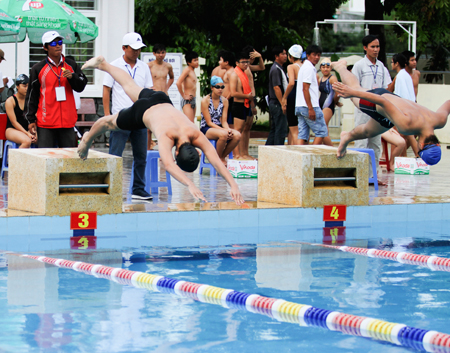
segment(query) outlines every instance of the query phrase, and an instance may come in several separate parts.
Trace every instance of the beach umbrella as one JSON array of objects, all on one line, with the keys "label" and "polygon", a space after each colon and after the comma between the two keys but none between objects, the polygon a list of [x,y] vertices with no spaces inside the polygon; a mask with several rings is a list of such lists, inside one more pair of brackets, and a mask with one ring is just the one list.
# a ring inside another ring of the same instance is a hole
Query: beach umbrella
[{"label": "beach umbrella", "polygon": [[[58,0],[0,0],[0,10],[5,11],[17,19],[20,23],[20,31],[17,39],[18,43],[24,41],[27,35],[31,42],[37,44],[41,44],[41,37],[46,31],[54,30],[63,36],[65,44],[73,44],[78,40],[83,43],[95,39],[98,35],[98,27],[84,15],[72,7]],[[0,42],[15,42],[14,36],[0,36]]]},{"label": "beach umbrella", "polygon": [[5,12],[1,10],[0,11],[0,36],[7,36],[16,35],[19,33],[20,27],[20,22],[13,18]]}]

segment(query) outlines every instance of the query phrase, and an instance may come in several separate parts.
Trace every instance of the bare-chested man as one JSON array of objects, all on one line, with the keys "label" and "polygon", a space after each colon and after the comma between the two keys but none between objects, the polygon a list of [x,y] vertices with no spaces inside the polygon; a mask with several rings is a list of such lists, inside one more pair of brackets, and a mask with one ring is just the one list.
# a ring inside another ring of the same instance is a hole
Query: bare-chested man
[{"label": "bare-chested man", "polygon": [[216,76],[220,77],[223,81],[223,78],[226,72],[226,69],[222,67],[221,62],[223,55],[223,54],[227,52],[226,50],[220,50],[218,56],[219,61],[219,65],[214,68],[211,74],[211,77]]},{"label": "bare-chested man", "polygon": [[196,99],[197,77],[194,70],[199,67],[199,62],[198,55],[195,51],[190,51],[185,54],[185,58],[187,65],[178,79],[176,84],[181,95],[181,106],[184,112],[189,119],[193,122],[195,118],[196,104]]},{"label": "bare-chested man", "polygon": [[[78,148],[78,153],[81,159],[86,159],[91,145],[95,137],[109,130],[131,130],[144,127],[153,130],[159,142],[159,153],[165,168],[174,178],[187,187],[194,198],[206,201],[202,193],[195,185],[182,171],[192,172],[197,168],[199,161],[199,155],[195,147],[202,149],[209,161],[224,178],[231,187],[230,194],[233,200],[240,206],[244,201],[237,185],[233,178],[219,158],[213,146],[196,125],[189,121],[184,114],[174,108],[169,98],[165,93],[139,87],[126,72],[107,63],[103,57],[99,56],[86,62],[82,69],[95,68],[109,73],[123,88],[126,93],[134,103],[130,108],[124,109],[118,113],[98,119],[89,132],[85,133]],[[176,164],[172,154],[172,149],[175,145]]]},{"label": "bare-chested man", "polygon": [[[158,91],[162,91],[167,94],[170,87],[174,81],[174,75],[172,65],[164,61],[166,54],[166,49],[165,45],[161,44],[155,44],[153,47],[153,53],[156,59],[148,63],[152,75],[153,83],[153,90]],[[151,139],[152,132],[148,129],[148,149],[154,148],[157,144]]]},{"label": "bare-chested man", "polygon": [[332,64],[332,68],[338,72],[343,82],[333,83],[333,88],[336,93],[345,98],[352,98],[353,104],[372,118],[366,123],[358,126],[349,132],[342,132],[337,154],[338,159],[344,157],[349,143],[356,140],[372,137],[379,135],[387,131],[395,125],[401,134],[410,135],[418,135],[419,154],[426,164],[433,165],[438,163],[441,157],[441,148],[438,140],[433,131],[444,127],[450,113],[450,100],[448,100],[435,112],[409,100],[397,96],[385,89],[379,88],[368,91],[360,87],[358,80],[347,68],[345,60],[341,60]]},{"label": "bare-chested man", "polygon": [[[233,103],[231,110],[234,120],[234,128],[242,134],[247,120],[252,118],[251,109],[251,103],[254,97],[253,95],[250,81],[246,71],[250,63],[249,54],[248,52],[241,52],[238,56],[236,62],[236,66],[229,78],[231,95],[233,98]],[[234,152],[234,159],[247,159],[252,160],[255,159],[248,154],[248,145],[246,150],[246,144],[242,142],[243,138],[242,137],[238,147]]]},{"label": "bare-chested man", "polygon": [[405,56],[406,60],[406,64],[405,69],[411,76],[413,81],[415,94],[417,103],[418,88],[420,77],[420,71],[417,70],[417,61],[414,52],[407,50],[402,53]]}]

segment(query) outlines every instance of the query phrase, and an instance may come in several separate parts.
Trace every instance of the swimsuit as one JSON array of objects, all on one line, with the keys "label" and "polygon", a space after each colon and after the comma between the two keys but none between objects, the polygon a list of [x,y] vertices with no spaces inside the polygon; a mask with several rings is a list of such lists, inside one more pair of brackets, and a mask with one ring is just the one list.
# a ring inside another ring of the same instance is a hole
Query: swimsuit
[{"label": "swimsuit", "polygon": [[146,111],[150,108],[156,105],[165,103],[172,104],[171,100],[164,92],[158,91],[156,92],[150,89],[145,88],[140,92],[138,100],[130,107],[123,109],[119,112],[116,122],[117,126],[122,130],[128,130],[130,131],[147,128],[146,127],[143,121],[143,116]]},{"label": "swimsuit", "polygon": [[[13,95],[13,100],[14,98],[15,104],[14,111],[17,122],[26,130],[24,131],[28,131],[28,121],[25,119],[23,110],[21,109],[20,108],[18,101],[15,95]],[[10,128],[14,128],[8,116],[6,129]]]},{"label": "swimsuit", "polygon": [[196,110],[196,97],[191,98],[193,99],[187,100],[186,100],[182,98],[181,101],[181,108],[183,108],[186,104],[190,104],[192,109]]},{"label": "swimsuit", "polygon": [[319,100],[319,105],[321,109],[327,108],[331,109],[332,113],[333,116],[335,108],[334,97],[335,93],[329,80],[331,78],[331,74],[330,77],[325,81],[320,81],[319,88],[319,90],[321,93]]},{"label": "swimsuit", "polygon": [[[295,104],[297,88],[297,80],[295,80],[295,83],[293,88],[287,98],[287,102],[286,115],[289,127],[298,126],[299,122],[298,123],[298,118],[295,113]],[[300,68],[302,67],[298,64],[294,63]]]},{"label": "swimsuit", "polygon": [[[219,104],[217,108],[217,110],[214,106],[214,104],[211,96],[210,101],[208,108],[210,115],[212,123],[213,123],[221,127],[222,127],[221,121],[223,110],[223,106],[222,97],[219,97]],[[201,132],[205,134],[211,127],[207,125],[207,124],[202,112],[201,116],[202,116],[200,127]]]},{"label": "swimsuit", "polygon": [[[388,129],[390,129],[395,126],[390,120],[380,114],[376,110],[376,104],[363,99],[360,99],[359,105],[359,109],[364,113],[368,115],[373,119],[377,121],[380,125]],[[380,96],[385,93],[395,95],[384,88],[377,88],[369,91],[368,92],[376,94]]]},{"label": "swimsuit", "polygon": [[245,121],[246,120],[248,116],[252,116],[250,107],[246,107],[244,102],[233,102],[232,110],[232,114],[234,118],[237,118]]}]

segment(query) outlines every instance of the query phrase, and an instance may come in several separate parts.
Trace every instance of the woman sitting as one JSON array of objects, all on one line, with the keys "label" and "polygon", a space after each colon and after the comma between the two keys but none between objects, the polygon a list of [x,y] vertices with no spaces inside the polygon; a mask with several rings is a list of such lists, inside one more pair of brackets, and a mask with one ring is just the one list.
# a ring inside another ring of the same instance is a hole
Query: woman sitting
[{"label": "woman sitting", "polygon": [[237,130],[231,129],[228,125],[227,120],[229,104],[227,99],[221,96],[225,87],[222,79],[216,75],[211,78],[211,94],[204,97],[201,102],[201,116],[202,116],[200,128],[201,132],[210,140],[217,140],[216,145],[216,151],[222,162],[226,165],[226,157],[239,143],[241,135]]},{"label": "woman sitting", "polygon": [[25,102],[25,98],[29,81],[28,75],[22,74],[16,78],[16,85],[17,93],[6,100],[5,107],[8,119],[5,133],[6,139],[20,145],[19,148],[30,148],[31,143],[37,143],[37,137],[28,132],[28,122],[25,118],[23,112]]}]

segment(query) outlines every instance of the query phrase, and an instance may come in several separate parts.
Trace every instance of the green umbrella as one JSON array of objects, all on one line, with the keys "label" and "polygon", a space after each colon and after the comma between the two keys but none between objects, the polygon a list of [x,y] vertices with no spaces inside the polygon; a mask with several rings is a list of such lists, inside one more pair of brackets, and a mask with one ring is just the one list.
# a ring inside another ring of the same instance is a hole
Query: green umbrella
[{"label": "green umbrella", "polygon": [[0,11],[0,36],[5,36],[11,35],[18,34],[20,29],[20,23],[15,19],[11,17],[5,12],[1,10]]},{"label": "green umbrella", "polygon": [[[20,23],[20,32],[17,40],[21,42],[25,40],[27,34],[31,42],[37,44],[41,44],[41,37],[46,31],[54,30],[63,36],[65,44],[73,44],[78,40],[83,43],[94,39],[98,36],[98,27],[84,15],[72,7],[58,0],[0,0],[0,10],[5,11],[16,18]],[[0,42],[14,42],[15,38],[11,36],[0,37]]]}]

